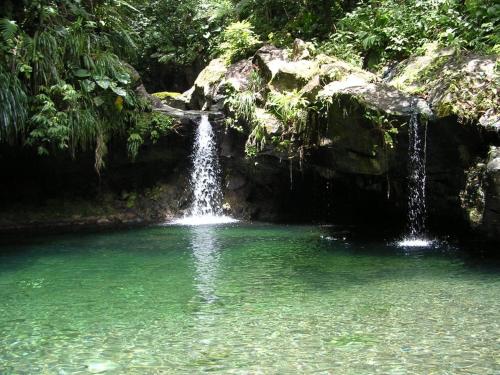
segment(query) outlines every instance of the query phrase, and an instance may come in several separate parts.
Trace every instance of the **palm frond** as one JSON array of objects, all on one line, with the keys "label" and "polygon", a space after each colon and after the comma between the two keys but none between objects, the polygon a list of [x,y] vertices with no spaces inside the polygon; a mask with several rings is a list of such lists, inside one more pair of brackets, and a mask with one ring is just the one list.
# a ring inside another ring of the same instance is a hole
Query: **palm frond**
[{"label": "palm frond", "polygon": [[16,76],[3,70],[0,65],[0,142],[9,141],[13,141],[22,133],[27,116],[27,96],[22,85],[22,84]]},{"label": "palm frond", "polygon": [[3,18],[4,19],[0,19],[0,35],[1,33],[3,39],[6,41],[14,39],[15,35],[16,35],[18,30],[18,26],[15,21]]}]

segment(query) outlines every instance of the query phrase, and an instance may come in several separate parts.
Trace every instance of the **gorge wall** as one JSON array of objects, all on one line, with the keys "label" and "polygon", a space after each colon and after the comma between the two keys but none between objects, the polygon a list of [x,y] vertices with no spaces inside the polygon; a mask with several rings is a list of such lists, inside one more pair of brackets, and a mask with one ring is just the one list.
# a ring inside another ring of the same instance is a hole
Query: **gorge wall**
[{"label": "gorge wall", "polygon": [[[406,224],[408,160],[408,118],[416,111],[421,121],[427,122],[427,212],[430,231],[456,234],[475,233],[481,238],[496,241],[500,239],[499,124],[498,95],[487,93],[477,100],[478,93],[495,86],[498,81],[495,58],[486,56],[460,55],[454,51],[431,49],[425,54],[405,61],[381,77],[329,56],[313,56],[303,42],[298,41],[293,51],[286,51],[270,46],[262,47],[254,57],[228,66],[218,58],[201,72],[192,89],[181,96],[173,97],[158,95],[154,107],[166,105],[183,110],[207,109],[224,112],[226,117],[213,120],[219,141],[225,199],[224,210],[237,218],[268,221],[353,223],[384,231],[388,228],[399,234]],[[162,138],[155,144],[144,145],[136,161],[132,163],[126,154],[123,140],[110,145],[105,169],[99,177],[93,169],[93,155],[74,160],[62,156],[43,159],[9,145],[0,153],[6,183],[2,185],[2,217],[0,225],[4,230],[37,226],[59,226],[110,225],[165,221],[180,215],[187,209],[190,199],[188,180],[192,145],[196,120],[183,120],[174,132]],[[287,100],[299,99],[288,115],[279,106],[279,100],[290,93],[296,96]],[[251,119],[236,105],[251,97]]]}]

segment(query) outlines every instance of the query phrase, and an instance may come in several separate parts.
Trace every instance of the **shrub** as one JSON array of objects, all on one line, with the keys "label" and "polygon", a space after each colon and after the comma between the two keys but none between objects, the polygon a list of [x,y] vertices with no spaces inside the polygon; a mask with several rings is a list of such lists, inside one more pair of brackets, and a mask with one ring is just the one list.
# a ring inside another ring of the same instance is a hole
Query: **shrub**
[{"label": "shrub", "polygon": [[254,31],[253,27],[250,22],[246,21],[232,22],[222,33],[222,42],[219,47],[219,51],[227,62],[231,63],[247,57],[255,51],[261,43]]}]

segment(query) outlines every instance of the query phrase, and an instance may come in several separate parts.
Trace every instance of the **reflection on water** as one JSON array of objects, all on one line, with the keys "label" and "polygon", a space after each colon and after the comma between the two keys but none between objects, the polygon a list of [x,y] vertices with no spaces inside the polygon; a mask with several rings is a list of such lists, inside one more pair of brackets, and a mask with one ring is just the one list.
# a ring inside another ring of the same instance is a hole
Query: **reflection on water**
[{"label": "reflection on water", "polygon": [[218,268],[220,261],[220,250],[215,231],[213,227],[207,226],[195,226],[190,229],[191,236],[190,241],[195,268],[195,285],[202,300],[209,303],[216,301],[216,281]]}]

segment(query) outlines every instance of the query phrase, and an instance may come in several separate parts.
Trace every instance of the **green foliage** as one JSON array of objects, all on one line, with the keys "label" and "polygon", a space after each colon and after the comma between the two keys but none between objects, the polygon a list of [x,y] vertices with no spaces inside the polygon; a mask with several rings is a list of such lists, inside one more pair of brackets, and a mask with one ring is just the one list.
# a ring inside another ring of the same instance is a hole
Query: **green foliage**
[{"label": "green foliage", "polygon": [[222,42],[219,47],[219,51],[227,62],[231,63],[247,57],[255,51],[261,43],[259,39],[258,39],[250,22],[246,21],[239,22],[234,22],[227,26],[222,33]]},{"label": "green foliage", "polygon": [[229,94],[225,102],[226,105],[230,113],[232,113],[238,124],[240,120],[245,124],[252,124],[255,118],[256,108],[256,93],[250,90],[246,90],[241,92],[233,92]]},{"label": "green foliage", "polygon": [[309,0],[305,1],[283,0],[242,0],[235,1],[237,13],[241,19],[249,19],[256,27],[258,33],[272,40],[279,45],[287,44],[297,37],[306,38],[322,37],[326,35],[333,29],[334,21],[340,17],[349,6],[348,1],[332,0]]},{"label": "green foliage", "polygon": [[3,70],[3,68],[0,64],[0,142],[7,141],[13,141],[24,133],[24,126],[27,115],[27,97],[22,84],[15,74]]},{"label": "green foliage", "polygon": [[139,52],[140,62],[146,67],[155,62],[177,66],[186,67],[199,62],[206,62],[215,51],[217,46],[220,42],[219,38],[222,31],[233,15],[233,8],[230,0],[156,0],[146,1],[136,0],[134,4],[139,10],[132,23],[134,29],[140,37]]},{"label": "green foliage", "polygon": [[2,37],[4,41],[9,41],[13,40],[18,30],[18,26],[15,21],[7,19],[0,19],[0,32]]},{"label": "green foliage", "polygon": [[256,121],[252,130],[247,140],[245,147],[245,152],[247,156],[251,158],[256,156],[258,152],[262,151],[266,145],[268,136],[267,131],[265,125],[260,123],[261,122]]},{"label": "green foliage", "polygon": [[309,103],[307,99],[303,97],[299,91],[293,90],[294,91],[276,92],[271,92],[268,96],[266,106],[286,127],[284,130],[299,133],[303,131],[305,127],[307,118],[307,107]]},{"label": "green foliage", "polygon": [[494,50],[499,43],[498,25],[500,18],[500,6],[492,4],[489,0],[460,1],[454,0],[440,0],[434,1],[412,0],[403,2],[396,0],[377,1],[373,0],[365,0],[360,2],[354,10],[338,21],[336,32],[331,34],[330,39],[321,45],[321,50],[355,63],[361,63],[366,67],[373,67],[391,60],[400,60],[409,56],[424,44],[436,40],[445,45],[489,52]]},{"label": "green foliage", "polygon": [[122,62],[122,58],[131,58],[136,47],[129,26],[130,13],[136,11],[133,6],[123,0],[114,0],[87,2],[44,0],[27,1],[24,7],[15,5],[13,13],[17,19],[0,19],[0,95],[1,99],[0,141],[19,139],[36,148],[40,154],[45,155],[51,152],[69,150],[74,156],[77,151],[92,147],[96,152],[96,169],[101,168],[104,164],[103,158],[106,152],[106,141],[115,133],[120,133],[135,122],[133,112],[142,110],[129,86],[131,81],[127,66]]},{"label": "green foliage", "polygon": [[129,130],[129,135],[127,141],[127,148],[130,159],[135,160],[139,152],[140,147],[148,140],[155,144],[160,138],[160,137],[174,130],[175,124],[173,118],[169,116],[156,112],[142,113],[138,116],[135,127]]},{"label": "green foliage", "polygon": [[364,117],[378,127],[378,129],[382,131],[384,144],[385,146],[390,148],[394,148],[395,141],[395,137],[399,132],[397,127],[396,129],[394,122],[388,118],[383,114],[377,111],[367,110],[364,115]]}]

